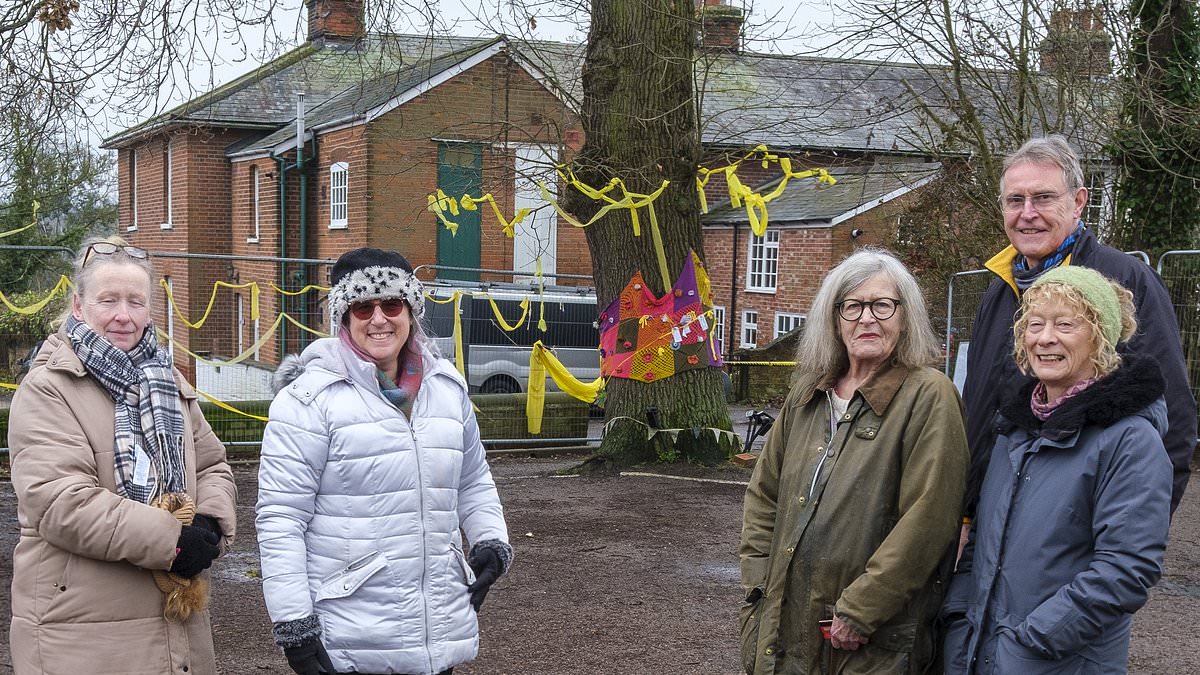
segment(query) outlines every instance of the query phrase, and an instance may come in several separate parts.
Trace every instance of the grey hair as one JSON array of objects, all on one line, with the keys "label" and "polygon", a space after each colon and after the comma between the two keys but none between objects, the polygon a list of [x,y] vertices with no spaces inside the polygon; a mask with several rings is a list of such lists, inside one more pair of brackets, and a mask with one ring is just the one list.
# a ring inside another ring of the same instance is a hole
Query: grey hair
[{"label": "grey hair", "polygon": [[1003,192],[1004,176],[1010,168],[1018,164],[1031,163],[1056,166],[1062,171],[1064,182],[1070,192],[1084,186],[1084,178],[1078,154],[1072,149],[1063,135],[1053,134],[1044,137],[1031,139],[1025,143],[1016,151],[1005,158],[1001,180],[1001,188]]},{"label": "grey hair", "polygon": [[915,278],[903,263],[892,254],[882,248],[866,247],[850,255],[826,275],[813,301],[804,333],[799,342],[796,355],[797,367],[796,376],[814,375],[821,379],[839,376],[849,368],[849,358],[839,330],[837,304],[847,295],[876,275],[883,274],[895,287],[902,310],[899,314],[903,322],[893,358],[902,365],[913,368],[932,364],[940,358],[939,344],[931,326],[923,295]]},{"label": "grey hair", "polygon": [[[154,270],[149,258],[140,259],[129,256],[121,247],[130,246],[129,242],[116,234],[105,237],[91,237],[85,240],[80,247],[72,264],[72,272],[71,281],[74,288],[73,295],[82,299],[96,270],[104,266],[117,264],[132,265],[141,269],[146,273],[148,280],[147,306],[152,312],[154,295],[153,290]],[[109,243],[119,247],[114,253],[106,255],[94,255],[88,258],[88,251],[95,243]],[[68,303],[66,308],[54,325],[61,325],[73,311],[72,303]]]}]

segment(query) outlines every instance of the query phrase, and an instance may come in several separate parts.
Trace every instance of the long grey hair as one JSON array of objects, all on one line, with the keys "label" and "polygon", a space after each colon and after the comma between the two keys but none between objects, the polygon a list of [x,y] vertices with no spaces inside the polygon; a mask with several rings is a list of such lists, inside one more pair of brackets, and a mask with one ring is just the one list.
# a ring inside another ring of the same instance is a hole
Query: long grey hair
[{"label": "long grey hair", "polygon": [[894,355],[895,360],[908,367],[924,366],[936,362],[940,355],[939,344],[931,326],[923,295],[916,280],[904,264],[891,253],[881,248],[867,247],[850,255],[826,275],[814,299],[796,355],[796,378],[812,374],[823,380],[843,374],[849,367],[848,353],[839,331],[837,304],[850,293],[878,274],[882,274],[895,286],[901,310],[897,314],[902,324]]}]

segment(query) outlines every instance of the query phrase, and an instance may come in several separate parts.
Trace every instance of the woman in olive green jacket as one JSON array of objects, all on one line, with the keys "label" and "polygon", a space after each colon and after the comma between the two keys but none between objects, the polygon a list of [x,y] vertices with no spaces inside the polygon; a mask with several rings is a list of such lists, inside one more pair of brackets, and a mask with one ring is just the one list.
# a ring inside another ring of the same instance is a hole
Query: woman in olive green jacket
[{"label": "woman in olive green jacket", "polygon": [[885,251],[868,249],[853,254],[827,275],[814,301],[798,352],[798,374],[759,460],[746,495],[740,558],[746,600],[741,612],[741,652],[747,673],[923,673],[937,668],[933,625],[950,569],[968,458],[960,399],[950,380],[929,366],[940,355],[918,285],[902,263]]}]

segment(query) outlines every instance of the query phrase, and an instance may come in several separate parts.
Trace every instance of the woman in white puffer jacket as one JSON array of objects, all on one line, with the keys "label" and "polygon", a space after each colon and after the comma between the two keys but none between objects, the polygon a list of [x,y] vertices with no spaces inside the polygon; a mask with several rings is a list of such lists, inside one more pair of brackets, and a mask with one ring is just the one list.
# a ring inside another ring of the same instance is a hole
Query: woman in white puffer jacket
[{"label": "woman in white puffer jacket", "polygon": [[[478,651],[477,612],[490,585],[506,572],[513,558],[503,514],[463,379],[447,361],[438,358],[419,322],[424,306],[423,291],[408,262],[400,254],[365,247],[344,254],[334,266],[328,303],[336,337],[316,340],[298,357],[287,358],[276,376],[277,393],[263,439],[256,520],[265,598],[276,638],[293,670],[302,675],[325,673],[449,673],[453,666],[473,659]],[[472,544],[469,556],[463,556],[461,529]]]}]

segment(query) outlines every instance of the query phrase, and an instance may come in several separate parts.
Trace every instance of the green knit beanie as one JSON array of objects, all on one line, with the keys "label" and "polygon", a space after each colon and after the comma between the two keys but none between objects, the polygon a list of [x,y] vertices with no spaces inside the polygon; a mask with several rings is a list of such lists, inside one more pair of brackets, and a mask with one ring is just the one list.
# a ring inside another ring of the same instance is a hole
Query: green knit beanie
[{"label": "green knit beanie", "polygon": [[1041,275],[1029,288],[1034,288],[1051,283],[1069,286],[1078,291],[1096,312],[1104,337],[1115,348],[1121,336],[1121,309],[1119,300],[1108,279],[1094,270],[1086,267],[1063,265],[1050,270]]}]

